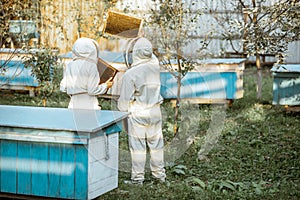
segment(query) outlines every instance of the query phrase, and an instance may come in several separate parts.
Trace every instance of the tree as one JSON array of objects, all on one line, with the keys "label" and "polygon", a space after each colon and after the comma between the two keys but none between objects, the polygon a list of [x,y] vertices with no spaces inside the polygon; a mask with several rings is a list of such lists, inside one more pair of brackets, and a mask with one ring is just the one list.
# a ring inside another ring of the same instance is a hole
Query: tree
[{"label": "tree", "polygon": [[[37,20],[38,15],[37,14],[37,9],[38,0],[2,0],[0,3],[0,22],[1,20],[0,27],[0,48],[12,48],[10,47],[24,48],[28,46],[28,42],[31,37],[34,37],[31,32],[27,29],[30,24],[31,27],[35,25],[31,23]],[[18,56],[18,52],[15,48],[15,50],[10,51],[9,56],[6,56],[6,61],[0,67],[0,72],[5,72],[7,67],[7,63],[16,56]]]},{"label": "tree", "polygon": [[237,20],[232,23],[232,28],[236,30],[238,28],[244,43],[244,50],[247,55],[254,55],[256,59],[257,75],[257,99],[261,100],[262,90],[262,76],[260,55],[265,54],[275,54],[278,58],[278,62],[283,62],[288,47],[288,43],[299,39],[300,13],[299,14],[300,4],[299,0],[278,0],[275,4],[267,5],[267,1],[251,0],[251,4],[247,4],[248,1],[244,0],[239,0],[239,7],[246,16],[245,21],[239,21]]},{"label": "tree", "polygon": [[[20,45],[24,45],[32,37],[26,28],[26,21],[35,20],[37,19],[37,8],[38,0],[2,0],[0,3],[0,22],[1,20],[0,29],[1,34],[0,39],[0,47],[11,47],[11,43],[13,42],[19,47],[23,47]],[[16,19],[19,22],[24,19],[24,24],[12,24]]]},{"label": "tree", "polygon": [[62,67],[57,54],[57,51],[53,51],[52,49],[48,48],[40,48],[40,49],[33,51],[29,51],[30,56],[25,58],[23,63],[26,68],[30,68],[32,73],[31,75],[36,78],[39,84],[38,93],[38,95],[42,97],[43,106],[46,106],[47,99],[48,99],[59,86],[59,85],[61,78],[59,72],[59,68],[62,69]]},{"label": "tree", "polygon": [[[189,43],[193,41],[192,37],[192,33],[198,29],[200,25],[198,22],[198,17],[201,13],[193,8],[197,1],[191,1],[187,2],[180,0],[152,0],[153,6],[149,13],[148,19],[145,21],[149,29],[146,33],[153,43],[156,49],[156,54],[163,65],[177,80],[177,94],[174,119],[174,134],[176,135],[178,131],[179,110],[181,99],[180,95],[181,91],[181,82],[185,75],[194,68],[194,59],[196,56],[196,49],[195,52],[194,57],[186,55],[184,50]],[[207,47],[207,42],[203,40],[199,44],[198,52],[199,52]],[[200,59],[198,55],[196,59]]]}]

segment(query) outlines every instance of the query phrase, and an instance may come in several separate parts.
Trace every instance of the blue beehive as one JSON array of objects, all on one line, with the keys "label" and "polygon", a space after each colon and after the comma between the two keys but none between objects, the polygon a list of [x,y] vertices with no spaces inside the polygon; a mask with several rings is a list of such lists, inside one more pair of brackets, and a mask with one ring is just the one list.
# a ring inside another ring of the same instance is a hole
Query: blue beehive
[{"label": "blue beehive", "polygon": [[9,60],[11,61],[0,60],[0,65],[2,66],[6,62],[5,66],[6,70],[1,74],[0,75],[0,88],[4,89],[19,90],[28,90],[30,91],[30,95],[33,96],[34,94],[34,89],[39,86],[37,79],[30,74],[32,73],[30,68],[25,68],[25,67],[21,60]]},{"label": "blue beehive", "polygon": [[[207,59],[209,60],[204,60],[195,67],[195,69],[187,73],[185,77],[182,80],[181,92],[180,97],[197,103],[205,103],[222,102],[225,100],[232,100],[244,97],[243,96],[243,71],[245,67],[245,59]],[[167,71],[163,71],[161,74],[161,82],[162,86],[161,91],[162,96],[166,99],[175,99],[177,96],[177,80],[171,73]]]},{"label": "blue beehive", "polygon": [[0,108],[0,193],[10,194],[15,196],[22,195],[28,196],[51,197],[61,199],[92,199],[97,197],[106,192],[110,191],[118,186],[118,133],[122,128],[122,120],[127,117],[127,113],[115,111],[96,110],[75,110],[63,108],[30,107],[22,106],[6,106],[2,105]]},{"label": "blue beehive", "polygon": [[289,105],[291,106],[300,105],[300,65],[298,64],[281,64],[277,66],[274,66],[271,70],[273,73],[273,104],[276,105]]},{"label": "blue beehive", "polygon": [[[0,89],[17,90],[22,90],[29,91],[30,96],[35,96],[35,90],[40,86],[39,82],[32,72],[32,68],[28,66],[25,68],[24,62],[27,58],[31,57],[33,53],[40,51],[39,49],[33,49],[27,50],[2,48],[0,51],[0,64],[1,68],[0,75]],[[50,73],[51,75],[51,70]]]}]

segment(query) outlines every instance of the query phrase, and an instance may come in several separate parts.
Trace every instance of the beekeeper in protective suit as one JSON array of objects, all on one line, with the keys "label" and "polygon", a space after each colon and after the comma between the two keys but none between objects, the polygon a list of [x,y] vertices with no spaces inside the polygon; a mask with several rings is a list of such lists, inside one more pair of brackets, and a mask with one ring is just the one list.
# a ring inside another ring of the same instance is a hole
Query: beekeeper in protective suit
[{"label": "beekeeper in protective suit", "polygon": [[129,146],[131,154],[132,164],[131,183],[136,184],[142,184],[144,180],[144,171],[146,160],[146,145],[148,145],[150,152],[150,167],[153,177],[163,182],[165,181],[166,176],[164,166],[163,148],[164,148],[162,129],[162,119],[160,105],[163,100],[160,94],[160,68],[157,58],[153,55],[152,44],[145,38],[139,38],[136,42],[133,48],[132,58],[133,62],[130,69],[126,71],[122,79],[120,95],[118,102],[118,107],[120,111],[125,111],[130,112],[130,116],[128,118],[128,124]]},{"label": "beekeeper in protective suit", "polygon": [[64,71],[63,79],[60,84],[60,90],[67,93],[71,98],[69,103],[68,108],[79,109],[100,109],[98,102],[97,95],[105,93],[107,89],[111,87],[113,83],[110,79],[106,82],[99,85],[100,79],[97,67],[97,63],[99,51],[99,47],[96,41],[88,38],[79,38],[74,44],[72,50],[72,56],[73,60],[67,65]]}]

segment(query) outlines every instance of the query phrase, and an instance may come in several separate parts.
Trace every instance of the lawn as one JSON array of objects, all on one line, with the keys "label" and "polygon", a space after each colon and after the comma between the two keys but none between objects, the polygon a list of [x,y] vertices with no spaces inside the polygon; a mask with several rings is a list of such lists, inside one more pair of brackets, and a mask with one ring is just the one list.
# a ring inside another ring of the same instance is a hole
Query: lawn
[{"label": "lawn", "polygon": [[[188,133],[192,135],[188,148],[184,149],[180,155],[174,159],[168,158],[166,164],[167,182],[162,184],[152,180],[147,167],[145,182],[143,186],[136,186],[124,184],[124,180],[130,179],[130,174],[128,166],[120,161],[119,182],[118,188],[101,196],[97,200],[110,199],[193,199],[300,199],[300,155],[300,117],[298,113],[287,113],[283,106],[272,106],[272,76],[268,69],[264,70],[263,95],[262,100],[256,101],[255,82],[255,68],[247,68],[244,73],[244,97],[234,101],[232,107],[223,109],[226,114],[221,129],[218,141],[213,147],[208,155],[208,159],[200,162],[197,155],[205,140],[205,136],[212,122],[214,112],[218,109],[222,109],[212,105],[193,105],[193,110],[197,115],[197,124],[190,123],[189,127],[185,127],[182,118],[182,126],[185,131],[180,131],[179,139],[185,138]],[[0,104],[19,105],[33,105],[42,106],[41,100],[37,97],[31,97],[23,93],[1,92]],[[173,141],[172,128],[172,108],[167,100],[163,105],[165,143],[167,147]],[[68,96],[60,93],[55,93],[47,102],[47,106],[56,107],[66,107],[68,103]],[[128,151],[126,133],[120,133],[120,154]],[[101,100],[103,109],[111,109],[111,102],[106,100]],[[190,112],[188,116],[194,116]]]}]

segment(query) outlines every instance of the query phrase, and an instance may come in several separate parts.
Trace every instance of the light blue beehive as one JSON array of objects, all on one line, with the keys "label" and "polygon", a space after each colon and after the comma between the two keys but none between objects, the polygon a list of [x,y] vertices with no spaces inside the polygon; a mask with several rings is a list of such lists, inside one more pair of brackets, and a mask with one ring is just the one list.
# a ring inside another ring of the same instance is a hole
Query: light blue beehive
[{"label": "light blue beehive", "polygon": [[[205,103],[222,102],[225,100],[231,100],[238,99],[243,97],[243,71],[245,67],[245,59],[226,59],[211,59],[199,61],[198,65],[196,65],[194,70],[188,72],[182,80],[181,93],[180,95],[182,99],[186,99],[198,103]],[[161,92],[162,96],[166,99],[175,99],[177,96],[177,80],[172,74],[167,71],[161,71],[161,85],[162,83]]]},{"label": "light blue beehive", "polygon": [[282,65],[275,66],[271,69],[273,76],[273,105],[287,105],[291,106],[300,105],[300,65],[298,64],[280,64]]},{"label": "light blue beehive", "polygon": [[45,197],[51,197],[61,199],[92,199],[97,197],[106,192],[110,191],[118,186],[118,134],[122,128],[122,120],[127,117],[127,113],[112,111],[99,110],[95,111],[91,110],[75,110],[63,108],[30,107],[22,106],[10,106],[0,105],[0,197],[2,192],[3,193],[15,196],[25,195],[26,199],[30,196]]}]

